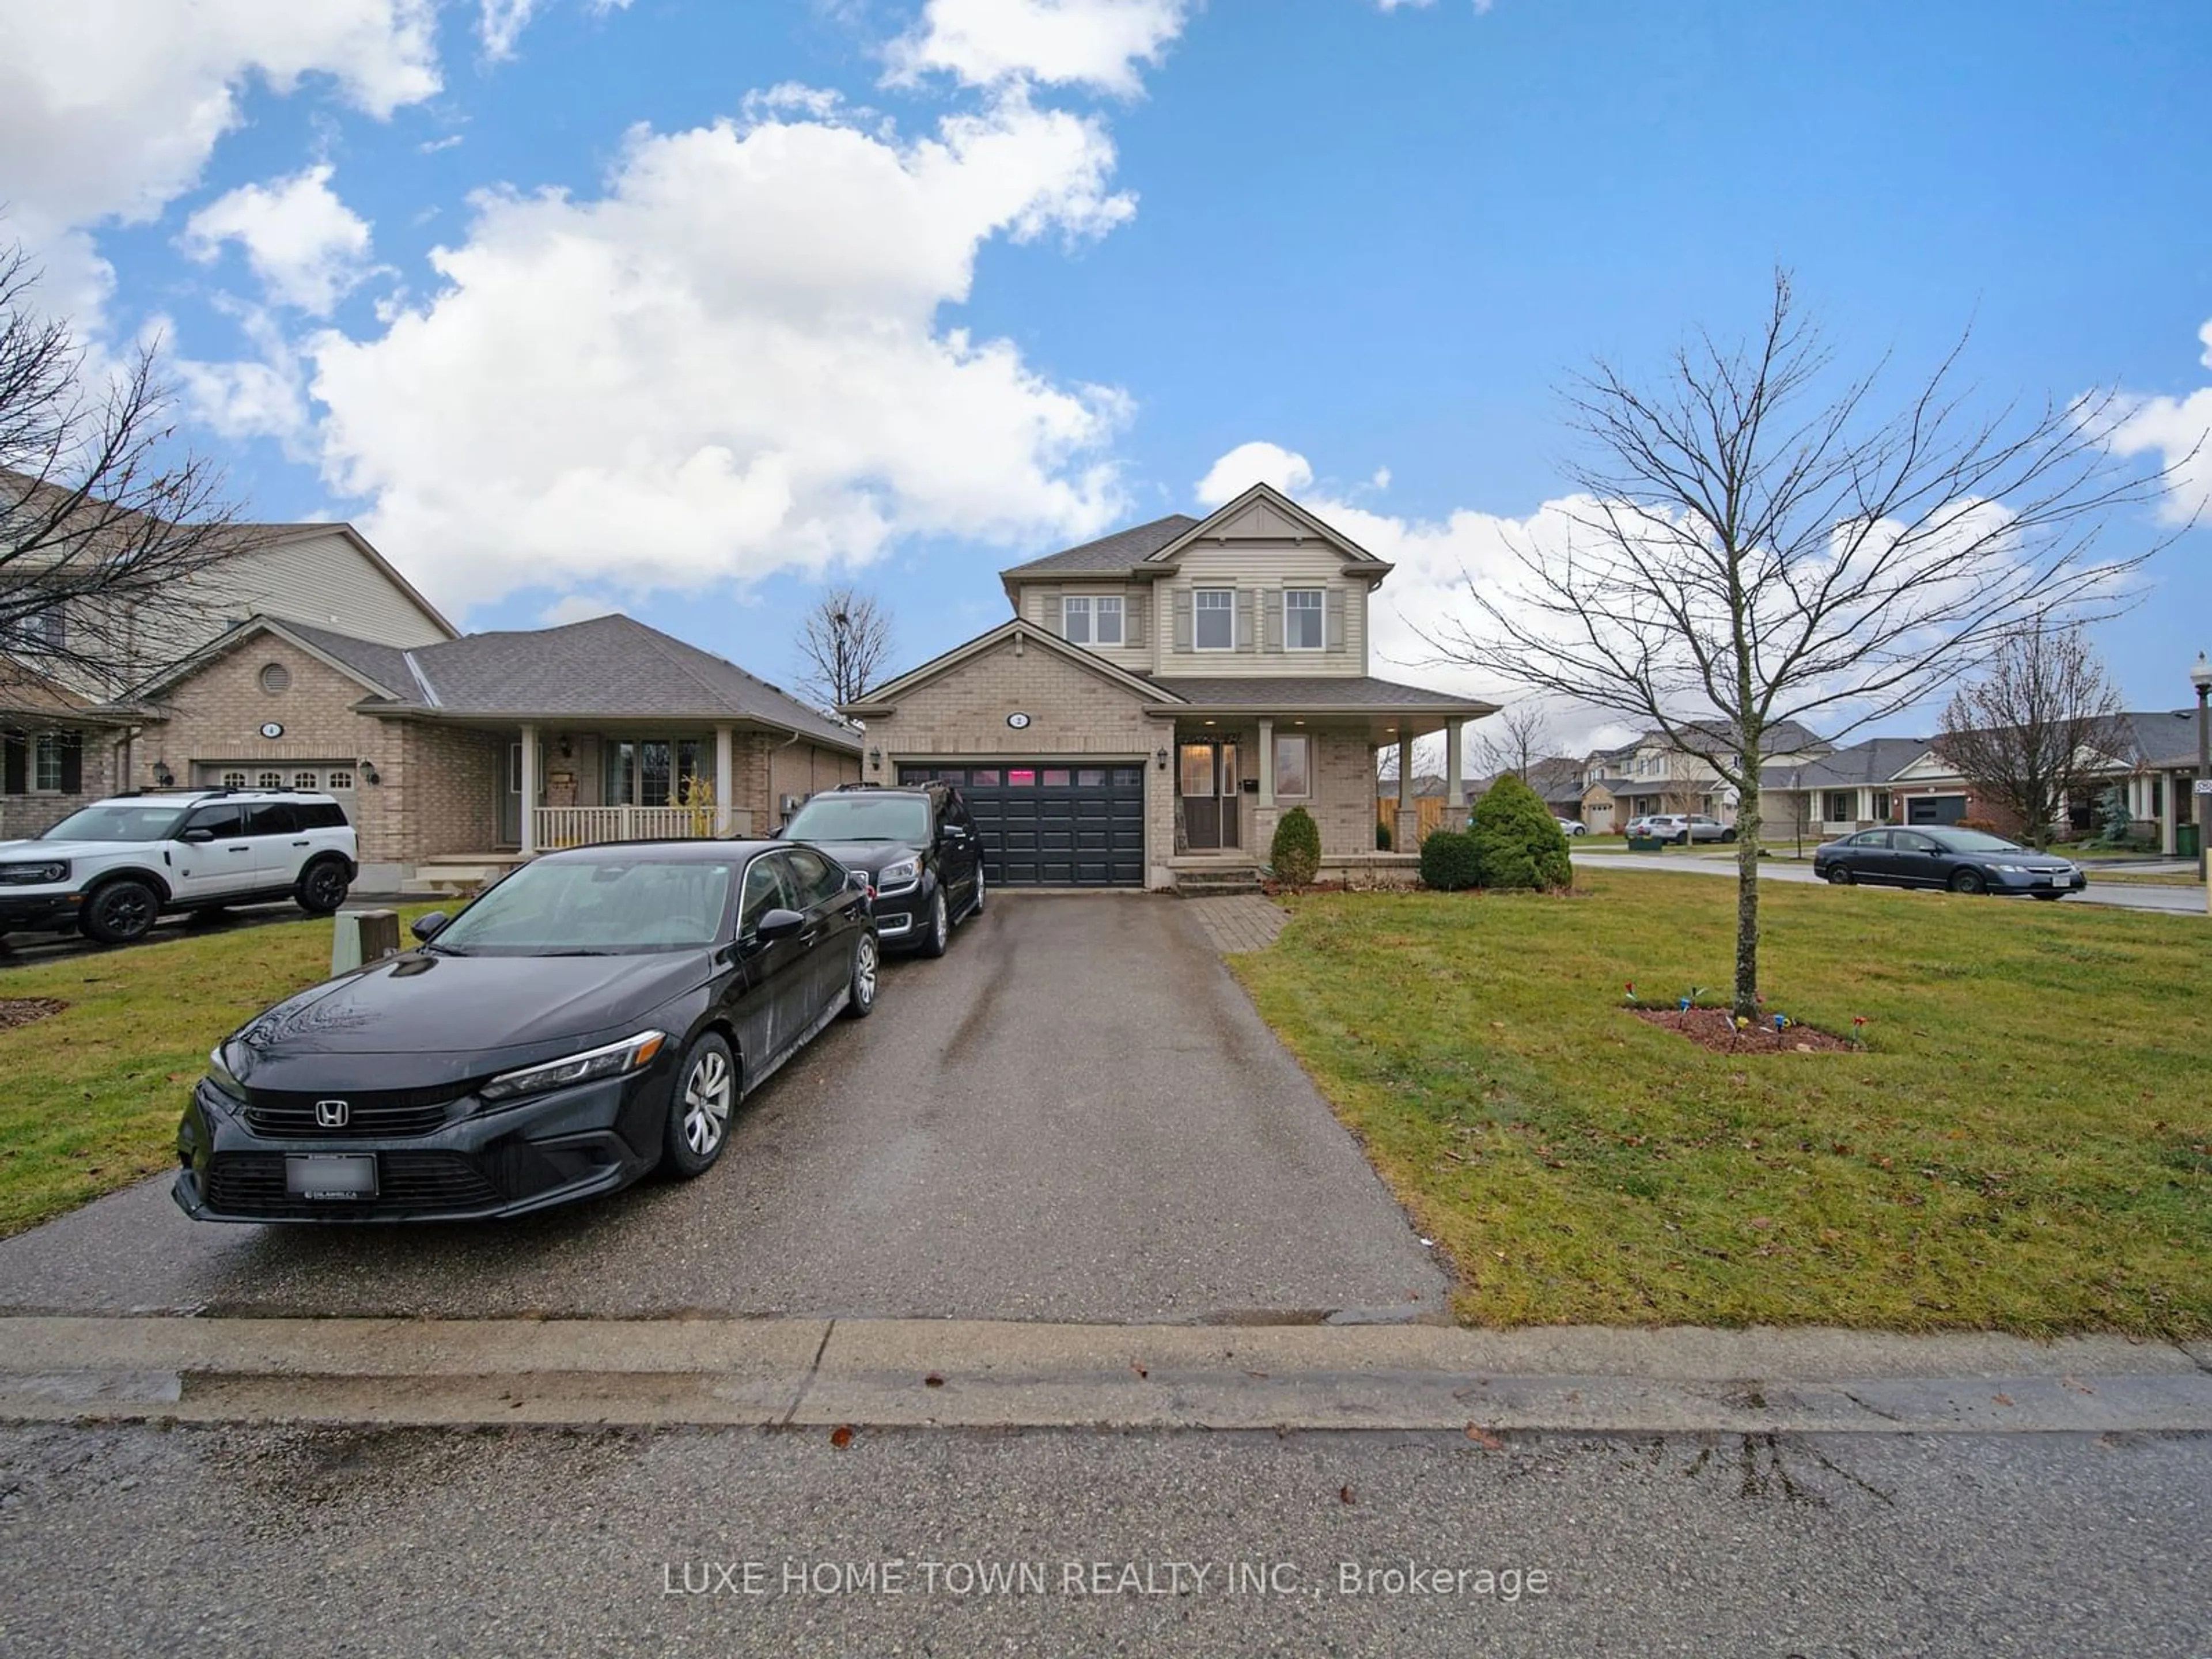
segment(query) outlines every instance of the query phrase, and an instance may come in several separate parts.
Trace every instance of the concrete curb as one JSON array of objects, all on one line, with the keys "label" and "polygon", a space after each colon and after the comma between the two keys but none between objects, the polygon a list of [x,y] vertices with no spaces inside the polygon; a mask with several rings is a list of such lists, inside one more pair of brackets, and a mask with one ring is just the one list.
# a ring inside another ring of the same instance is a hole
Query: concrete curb
[{"label": "concrete curb", "polygon": [[480,1424],[1054,1428],[1542,1431],[1598,1433],[2195,1431],[2212,1430],[2212,1367],[2179,1346],[2100,1336],[2040,1343],[1988,1334],[1917,1338],[1841,1332],[1563,1329],[1502,1333],[1415,1327],[1112,1327],[890,1320],[480,1321],[20,1318],[0,1320],[0,1419],[453,1425]]}]

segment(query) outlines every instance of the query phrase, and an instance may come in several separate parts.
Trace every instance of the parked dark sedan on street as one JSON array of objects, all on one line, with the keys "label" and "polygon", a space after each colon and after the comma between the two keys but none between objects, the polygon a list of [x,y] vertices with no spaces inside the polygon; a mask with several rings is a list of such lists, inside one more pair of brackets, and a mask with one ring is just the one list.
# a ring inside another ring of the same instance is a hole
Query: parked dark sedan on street
[{"label": "parked dark sedan on street", "polygon": [[217,1045],[180,1124],[175,1200],[193,1218],[222,1222],[446,1220],[510,1216],[613,1190],[660,1166],[684,1178],[703,1174],[723,1152],[734,1106],[839,1013],[865,1017],[876,1000],[879,951],[865,893],[838,863],[812,848],[766,842],[699,841],[593,847],[545,855],[522,867],[449,919],[434,913],[415,924],[422,946],[288,998]]},{"label": "parked dark sedan on street", "polygon": [[1871,828],[1818,848],[1814,857],[1814,874],[1838,885],[1863,883],[1948,888],[1964,893],[2025,893],[2038,899],[2054,900],[2087,888],[2087,877],[2078,866],[2057,855],[2039,853],[1990,833],[1950,827]]}]

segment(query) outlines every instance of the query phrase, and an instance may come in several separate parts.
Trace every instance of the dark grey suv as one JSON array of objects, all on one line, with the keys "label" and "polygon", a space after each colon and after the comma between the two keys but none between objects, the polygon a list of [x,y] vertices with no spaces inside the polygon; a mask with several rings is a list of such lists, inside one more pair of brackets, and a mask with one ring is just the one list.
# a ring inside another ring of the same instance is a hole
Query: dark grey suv
[{"label": "dark grey suv", "polygon": [[953,924],[984,910],[986,882],[980,833],[957,790],[943,782],[895,787],[850,783],[811,797],[780,833],[782,838],[818,847],[848,869],[866,875],[878,933],[886,949],[915,949],[932,957],[944,955]]}]

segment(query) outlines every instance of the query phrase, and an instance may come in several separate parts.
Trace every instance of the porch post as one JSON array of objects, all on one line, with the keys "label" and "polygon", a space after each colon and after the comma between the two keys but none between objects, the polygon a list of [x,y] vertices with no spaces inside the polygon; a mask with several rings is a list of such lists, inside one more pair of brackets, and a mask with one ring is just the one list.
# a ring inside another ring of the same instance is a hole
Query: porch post
[{"label": "porch post", "polygon": [[1393,850],[1398,852],[1419,850],[1419,815],[1413,792],[1413,740],[1409,731],[1401,730],[1398,742],[1398,776],[1399,792]]},{"label": "porch post", "polygon": [[1258,806],[1263,809],[1273,809],[1276,804],[1273,745],[1273,724],[1271,717],[1261,716],[1258,720]]},{"label": "porch post", "polygon": [[520,727],[520,854],[527,860],[538,852],[536,813],[539,793],[537,726],[525,723]]},{"label": "porch post", "polygon": [[731,831],[734,784],[732,729],[729,725],[720,725],[715,727],[714,833],[717,837],[726,837]]},{"label": "porch post", "polygon": [[1463,720],[1453,718],[1446,721],[1446,783],[1444,828],[1460,832],[1467,829],[1468,817],[1462,769],[1463,762]]},{"label": "porch post", "polygon": [[2160,816],[2161,851],[2168,857],[2174,856],[2178,847],[2176,830],[2177,815],[2177,774],[2170,769],[2164,773]]}]

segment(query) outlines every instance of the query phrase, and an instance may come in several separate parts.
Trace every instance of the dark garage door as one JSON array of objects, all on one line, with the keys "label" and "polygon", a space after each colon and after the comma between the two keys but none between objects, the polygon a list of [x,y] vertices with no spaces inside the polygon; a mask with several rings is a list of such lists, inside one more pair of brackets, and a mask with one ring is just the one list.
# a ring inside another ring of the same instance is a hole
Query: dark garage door
[{"label": "dark garage door", "polygon": [[1144,769],[1139,764],[1083,765],[1040,757],[983,767],[901,767],[902,784],[938,778],[957,786],[978,824],[985,849],[987,878],[994,886],[1142,886],[1144,878]]}]

